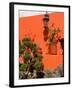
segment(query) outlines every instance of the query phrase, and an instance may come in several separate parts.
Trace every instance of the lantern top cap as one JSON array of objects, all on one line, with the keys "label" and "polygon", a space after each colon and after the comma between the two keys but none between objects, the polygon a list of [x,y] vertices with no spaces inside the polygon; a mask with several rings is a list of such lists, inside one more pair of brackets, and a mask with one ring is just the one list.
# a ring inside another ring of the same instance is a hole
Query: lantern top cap
[{"label": "lantern top cap", "polygon": [[47,11],[46,10],[45,16],[49,17],[47,16],[49,16]]},{"label": "lantern top cap", "polygon": [[49,21],[49,16],[47,10],[46,12],[43,19],[45,21]]}]

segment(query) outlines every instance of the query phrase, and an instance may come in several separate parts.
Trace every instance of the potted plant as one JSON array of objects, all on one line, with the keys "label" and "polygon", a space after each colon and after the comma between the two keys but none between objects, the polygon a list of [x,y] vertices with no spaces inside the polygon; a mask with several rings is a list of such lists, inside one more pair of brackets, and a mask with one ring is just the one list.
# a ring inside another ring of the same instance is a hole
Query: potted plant
[{"label": "potted plant", "polygon": [[58,33],[61,31],[58,29],[49,29],[48,37],[47,41],[48,45],[48,52],[49,54],[56,55],[57,53],[57,47],[58,37]]}]

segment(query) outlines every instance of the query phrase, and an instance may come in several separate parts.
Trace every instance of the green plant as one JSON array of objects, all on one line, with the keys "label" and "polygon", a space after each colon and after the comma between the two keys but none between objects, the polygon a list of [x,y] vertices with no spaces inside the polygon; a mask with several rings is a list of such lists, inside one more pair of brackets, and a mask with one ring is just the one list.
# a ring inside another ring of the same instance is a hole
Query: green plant
[{"label": "green plant", "polygon": [[45,76],[46,78],[50,78],[53,77],[53,72],[50,70],[46,70],[45,72]]},{"label": "green plant", "polygon": [[[42,52],[40,47],[35,43],[32,41],[30,41],[32,40],[28,37],[25,38],[21,41],[23,42],[19,41],[19,56],[21,56],[24,61],[24,63],[23,64],[19,64],[19,72],[21,72],[20,75],[22,76],[18,76],[25,79],[26,78],[31,79],[29,78],[33,78],[34,74],[34,71],[39,72],[37,71],[41,71],[42,73],[43,69],[43,65],[41,61],[43,57],[41,52]],[[23,71],[23,75],[22,73]],[[36,76],[37,76],[37,75],[36,74]],[[35,78],[36,78],[36,77],[35,76]]]},{"label": "green plant", "polygon": [[64,75],[63,65],[59,65],[54,71],[53,73],[55,74],[55,77],[63,77]]},{"label": "green plant", "polygon": [[64,70],[63,65],[59,65],[56,69],[52,70],[50,70],[50,69],[45,71],[45,77],[47,78],[51,78],[56,77],[54,78],[59,77],[64,77],[64,72],[63,68]]}]

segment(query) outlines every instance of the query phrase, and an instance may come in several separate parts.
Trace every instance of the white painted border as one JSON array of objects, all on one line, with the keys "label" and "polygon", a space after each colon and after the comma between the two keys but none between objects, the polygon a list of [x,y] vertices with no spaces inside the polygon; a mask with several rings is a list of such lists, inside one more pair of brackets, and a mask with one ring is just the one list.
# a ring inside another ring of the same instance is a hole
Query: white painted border
[{"label": "white painted border", "polygon": [[[68,25],[69,21],[68,23],[68,16],[69,18],[68,13],[68,8],[66,8],[60,7],[62,8],[58,7],[51,7],[37,6],[30,6],[24,5],[26,6],[22,5],[15,5],[14,8],[14,85],[18,86],[19,85],[29,85],[33,84],[31,85],[38,84],[48,84],[49,82],[49,84],[53,83],[57,83],[68,82],[68,75],[69,65],[68,67],[69,63],[68,58],[69,57],[68,46],[69,48],[68,39],[69,35],[68,37],[69,33],[68,35],[69,31],[68,29],[69,25],[68,27],[69,23]],[[51,11],[56,12],[56,11],[60,12],[64,12],[64,39],[65,37],[64,41],[65,39],[64,43],[65,47],[64,45],[64,51],[65,49],[64,54],[65,58],[64,59],[65,63],[64,61],[64,77],[62,78],[54,78],[40,79],[25,80],[19,80],[18,76],[19,78],[19,69],[18,64],[19,64],[18,60],[19,56],[19,47],[18,49],[19,45],[19,22],[18,11],[21,10],[31,10],[29,9],[34,10]]]},{"label": "white painted border", "polygon": [[[29,11],[21,10],[20,11],[20,17],[25,17],[37,15],[41,15],[47,13],[44,11],[35,11],[27,10]],[[49,14],[54,12],[47,12]]]}]

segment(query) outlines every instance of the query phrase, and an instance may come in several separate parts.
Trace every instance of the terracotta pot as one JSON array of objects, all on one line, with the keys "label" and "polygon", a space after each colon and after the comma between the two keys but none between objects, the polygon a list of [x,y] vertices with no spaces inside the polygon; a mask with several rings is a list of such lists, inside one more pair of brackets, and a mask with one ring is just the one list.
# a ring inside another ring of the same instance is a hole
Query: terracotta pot
[{"label": "terracotta pot", "polygon": [[52,55],[56,55],[57,53],[57,43],[52,43],[54,44],[49,44],[48,47],[48,53]]}]

